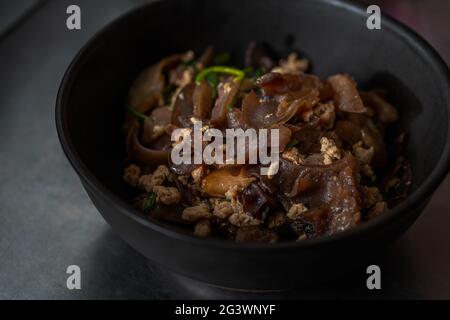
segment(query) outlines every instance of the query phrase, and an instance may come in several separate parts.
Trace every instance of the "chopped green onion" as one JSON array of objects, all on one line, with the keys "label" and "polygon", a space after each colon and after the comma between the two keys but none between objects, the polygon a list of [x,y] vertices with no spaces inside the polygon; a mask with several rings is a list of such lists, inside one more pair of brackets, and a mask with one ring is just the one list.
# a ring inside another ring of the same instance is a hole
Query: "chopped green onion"
[{"label": "chopped green onion", "polygon": [[265,71],[263,69],[259,68],[257,69],[256,69],[253,75],[254,78],[258,78],[265,74]]},{"label": "chopped green onion", "polygon": [[143,204],[144,209],[144,213],[148,213],[154,206],[156,202],[156,195],[154,192],[150,192],[147,197],[144,201],[144,206]]},{"label": "chopped green onion", "polygon": [[289,149],[295,146],[301,142],[295,139],[293,139],[287,144],[286,149]]},{"label": "chopped green onion", "polygon": [[246,76],[246,77],[255,79],[260,77],[266,73],[262,68],[253,69],[252,67],[248,67],[243,70]]},{"label": "chopped green onion", "polygon": [[227,109],[230,113],[233,109],[233,104],[229,104],[227,107]]},{"label": "chopped green onion", "polygon": [[226,52],[219,54],[214,58],[213,63],[216,65],[225,65],[230,62],[231,58],[231,54],[229,52]]},{"label": "chopped green onion", "polygon": [[233,75],[236,77],[234,81],[239,82],[245,77],[245,73],[241,70],[235,68],[222,66],[211,66],[213,67],[206,68],[202,71],[196,76],[196,83],[199,84],[210,74],[213,73],[221,73]]},{"label": "chopped green onion", "polygon": [[147,118],[147,116],[135,110],[128,105],[125,106],[126,110],[132,115],[138,119],[142,121],[145,121]]},{"label": "chopped green onion", "polygon": [[195,60],[192,60],[188,61],[184,61],[179,64],[186,69],[189,67],[193,65],[194,61]]},{"label": "chopped green onion", "polygon": [[217,95],[218,95],[217,88],[217,87],[219,83],[219,78],[217,74],[218,73],[210,73],[210,74],[206,76],[206,81],[208,82],[212,89],[212,96],[213,100],[216,99]]}]

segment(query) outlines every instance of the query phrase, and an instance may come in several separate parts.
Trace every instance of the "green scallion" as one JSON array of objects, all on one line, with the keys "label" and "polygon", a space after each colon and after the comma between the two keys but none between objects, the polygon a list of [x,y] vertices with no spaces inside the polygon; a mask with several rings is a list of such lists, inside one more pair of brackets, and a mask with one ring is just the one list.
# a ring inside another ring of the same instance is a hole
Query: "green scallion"
[{"label": "green scallion", "polygon": [[129,113],[138,119],[142,121],[145,121],[147,118],[147,116],[135,110],[128,105],[125,106],[125,107],[128,112]]},{"label": "green scallion", "polygon": [[206,80],[211,87],[212,89],[212,95],[213,101],[215,98],[216,100],[217,94],[218,96],[217,87],[219,83],[219,77],[218,77],[217,73],[210,73],[210,74],[206,76]]},{"label": "green scallion", "polygon": [[144,212],[145,213],[147,213],[155,206],[156,202],[156,195],[154,192],[150,192],[147,197],[144,201],[144,206],[143,204]]},{"label": "green scallion", "polygon": [[196,77],[196,83],[199,84],[210,74],[213,73],[220,73],[234,75],[235,77],[234,81],[239,82],[245,77],[245,73],[241,70],[235,68],[223,66],[214,66],[203,69]]},{"label": "green scallion", "polygon": [[295,146],[301,142],[296,139],[293,139],[287,144],[286,149],[289,149]]}]

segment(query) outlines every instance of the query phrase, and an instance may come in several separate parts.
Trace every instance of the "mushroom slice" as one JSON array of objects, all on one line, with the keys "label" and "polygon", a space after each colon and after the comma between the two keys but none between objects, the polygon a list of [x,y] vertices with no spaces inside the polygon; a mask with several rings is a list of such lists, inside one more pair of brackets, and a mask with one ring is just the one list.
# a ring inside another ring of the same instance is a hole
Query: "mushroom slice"
[{"label": "mushroom slice", "polygon": [[212,62],[214,58],[215,50],[213,46],[208,46],[199,58],[197,62],[196,61],[196,66],[198,70],[201,70],[209,66]]},{"label": "mushroom slice", "polygon": [[399,116],[397,111],[395,107],[388,102],[374,90],[366,92],[360,92],[361,97],[365,104],[371,107],[376,111],[376,115],[381,122],[386,124],[396,122]]},{"label": "mushroom slice", "polygon": [[191,83],[186,85],[176,97],[176,98],[173,110],[172,115],[171,123],[177,126],[182,127],[182,123],[180,121],[180,117],[187,117],[192,116],[193,112],[193,96],[195,88],[195,83]]},{"label": "mushroom slice", "polygon": [[144,70],[137,78],[129,91],[128,102],[129,107],[141,113],[145,114],[151,108],[163,103],[162,91],[163,91],[165,84],[165,79],[164,70],[175,67],[182,60],[183,56],[182,54],[177,54],[165,58],[161,60],[156,64],[153,65]]},{"label": "mushroom slice", "polygon": [[275,60],[276,62],[274,51],[268,44],[264,43],[257,43],[253,40],[248,46],[245,53],[245,63],[246,67],[261,68],[268,71],[272,69],[276,65]]},{"label": "mushroom slice", "polygon": [[145,119],[143,125],[142,142],[144,145],[148,145],[159,137],[165,133],[165,129],[167,125],[169,125],[171,120],[172,112],[168,107],[158,107],[160,108],[153,109],[151,115]]},{"label": "mushroom slice", "polygon": [[138,138],[140,126],[136,125],[130,128],[127,138],[127,148],[129,156],[137,161],[142,164],[149,165],[163,164],[167,163],[169,154],[167,150],[160,150],[148,148],[141,144]]},{"label": "mushroom slice", "polygon": [[236,81],[230,78],[227,82],[221,82],[218,86],[218,97],[212,110],[211,119],[211,124],[218,127],[224,127],[227,123],[227,113],[229,108],[232,108],[237,94],[239,92],[240,82]]},{"label": "mushroom slice", "polygon": [[230,167],[225,167],[214,171],[204,178],[202,182],[202,190],[206,193],[211,196],[224,197],[226,192],[234,187],[238,189],[244,189],[252,183],[256,179],[247,175],[244,170],[238,168]]},{"label": "mushroom slice", "polygon": [[212,88],[205,79],[198,85],[196,87],[193,94],[193,116],[199,119],[204,119],[208,117],[210,113],[213,102]]},{"label": "mushroom slice", "polygon": [[263,91],[264,95],[271,96],[281,96],[280,100],[291,100],[307,94],[312,90],[316,90],[318,96],[321,85],[320,79],[314,75],[301,73],[295,74],[283,74],[275,72],[271,72],[257,79],[256,83]]},{"label": "mushroom slice", "polygon": [[289,102],[284,101],[280,103],[273,99],[260,101],[256,95],[252,90],[244,99],[242,103],[242,119],[249,127],[258,128],[265,128],[286,123],[298,113],[299,109],[303,107],[305,102],[302,98]]},{"label": "mushroom slice", "polygon": [[339,74],[328,77],[328,81],[333,89],[334,96],[334,100],[339,110],[344,112],[357,113],[363,113],[367,112],[367,108],[365,107],[357,89],[356,83],[349,75],[343,74]]}]

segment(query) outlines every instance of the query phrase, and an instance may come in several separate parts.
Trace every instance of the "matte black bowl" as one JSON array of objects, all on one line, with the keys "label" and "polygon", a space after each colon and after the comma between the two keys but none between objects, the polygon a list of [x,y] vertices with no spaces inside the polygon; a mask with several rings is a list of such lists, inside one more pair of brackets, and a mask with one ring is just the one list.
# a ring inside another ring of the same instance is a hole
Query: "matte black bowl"
[{"label": "matte black bowl", "polygon": [[[449,111],[450,101],[448,68],[430,46],[413,32],[388,17],[382,16],[382,30],[371,31],[366,28],[367,15],[364,8],[345,2],[327,0],[301,1],[257,0],[207,1],[184,0],[155,2],[125,15],[108,26],[93,38],[79,53],[67,72],[61,86],[57,102],[56,119],[59,137],[65,153],[78,174],[92,201],[109,224],[129,244],[148,258],[169,269],[189,277],[220,286],[249,289],[271,289],[297,286],[348,270],[366,256],[372,256],[402,234],[416,219],[448,171],[450,150]],[[350,73],[362,86],[386,88],[393,103],[401,109],[401,128],[407,130],[409,138],[407,155],[413,165],[414,179],[411,195],[402,203],[388,213],[355,229],[336,235],[302,242],[282,243],[272,245],[238,244],[219,239],[197,239],[185,231],[143,217],[128,204],[126,189],[121,179],[124,151],[121,125],[124,114],[124,100],[131,82],[140,70],[164,56],[192,48],[200,51],[211,43],[220,50],[233,52],[241,56],[249,40],[266,40],[283,53],[298,48],[314,62],[314,72],[323,77],[339,72]]]}]

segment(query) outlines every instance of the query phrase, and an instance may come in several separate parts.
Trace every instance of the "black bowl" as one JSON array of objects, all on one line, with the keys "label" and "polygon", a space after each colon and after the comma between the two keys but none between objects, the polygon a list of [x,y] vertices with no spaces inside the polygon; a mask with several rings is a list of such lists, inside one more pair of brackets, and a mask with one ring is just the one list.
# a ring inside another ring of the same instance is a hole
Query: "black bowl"
[{"label": "black bowl", "polygon": [[[318,1],[238,0],[227,1],[169,0],[150,4],[125,15],[108,26],[93,38],[79,53],[68,70],[62,83],[57,101],[56,118],[59,137],[64,150],[93,202],[105,219],[120,236],[134,248],[153,261],[180,274],[209,283],[226,287],[252,289],[269,289],[299,286],[306,282],[322,280],[326,275],[337,275],[353,266],[365,256],[373,256],[402,234],[414,222],[448,171],[450,151],[449,111],[450,101],[448,68],[431,47],[415,33],[384,15],[381,30],[367,30],[366,24],[367,15],[364,8],[347,2],[327,0]],[[413,166],[414,180],[410,196],[402,203],[382,216],[344,233],[302,242],[280,243],[271,245],[253,244],[238,244],[219,239],[197,239],[187,232],[170,225],[146,219],[128,204],[128,192],[121,179],[123,160],[125,156],[121,126],[124,114],[124,100],[131,82],[140,70],[164,56],[189,49],[203,50],[210,43],[219,49],[241,55],[250,40],[265,40],[283,53],[299,49],[314,62],[314,72],[322,77],[339,72],[350,73],[362,86],[386,88],[393,103],[401,109],[401,129],[407,131],[409,139],[406,153]]]}]

